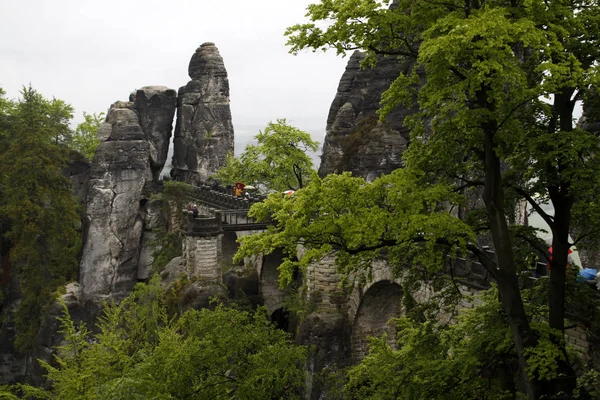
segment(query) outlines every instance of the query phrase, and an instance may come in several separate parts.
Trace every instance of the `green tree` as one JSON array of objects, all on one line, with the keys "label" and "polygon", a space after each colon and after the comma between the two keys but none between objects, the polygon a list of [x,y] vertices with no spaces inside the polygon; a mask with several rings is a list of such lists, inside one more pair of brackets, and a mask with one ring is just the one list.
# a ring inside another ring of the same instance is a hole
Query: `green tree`
[{"label": "green tree", "polygon": [[[513,396],[519,385],[513,375],[518,369],[518,359],[511,333],[508,315],[500,307],[497,289],[484,296],[485,304],[459,317],[458,327],[451,329],[438,321],[439,315],[452,316],[462,297],[451,277],[439,274],[447,271],[447,259],[478,251],[475,229],[456,217],[453,210],[462,203],[461,196],[449,185],[422,182],[422,176],[409,169],[399,169],[370,183],[347,173],[320,178],[315,175],[309,185],[296,193],[292,199],[274,195],[252,207],[251,215],[260,219],[271,217],[276,223],[264,232],[244,238],[237,257],[283,248],[289,256],[279,268],[282,286],[292,282],[297,265],[304,271],[309,264],[333,253],[337,256],[338,269],[345,276],[353,275],[358,280],[368,279],[372,260],[385,257],[394,274],[403,278],[403,306],[410,312],[399,326],[398,335],[401,347],[397,353],[386,347],[385,342],[376,341],[370,358],[351,374],[347,389],[357,398],[442,398],[441,394],[451,392],[454,398],[475,398],[485,392],[488,399],[498,389]],[[547,325],[549,290],[548,280],[541,280],[534,292],[521,292],[526,316],[537,339],[537,345],[528,349],[527,358],[534,375],[548,379],[560,376],[560,367],[556,360],[567,360],[565,353],[555,343],[557,332]],[[598,305],[587,286],[575,282],[576,273],[572,273],[568,303],[585,305],[586,311]],[[515,234],[515,248],[522,250],[516,253],[518,264],[527,265],[531,250],[528,241]],[[436,295],[426,304],[417,304],[412,296],[424,286],[434,290]],[[298,243],[306,249],[299,261],[295,261]],[[481,375],[490,378],[482,384]],[[390,394],[399,389],[397,397]]]},{"label": "green tree", "polygon": [[92,160],[96,149],[99,144],[98,131],[100,125],[104,120],[105,112],[89,114],[85,112],[83,114],[85,121],[78,124],[75,131],[70,140],[69,147],[84,155],[88,160]]},{"label": "green tree", "polygon": [[[418,177],[417,186],[435,182],[449,186],[454,192],[476,187],[482,195],[483,206],[471,228],[490,233],[496,254],[490,258],[474,237],[466,234],[444,238],[448,224],[440,226],[430,223],[440,218],[423,212],[421,206],[415,206],[409,215],[422,220],[423,229],[403,234],[384,220],[380,221],[387,230],[375,229],[372,235],[359,231],[361,224],[343,224],[355,211],[351,205],[332,210],[341,220],[331,221],[339,231],[332,237],[344,237],[335,243],[348,254],[370,249],[408,246],[410,241],[432,243],[465,249],[474,254],[498,284],[499,295],[517,353],[521,378],[530,399],[574,390],[575,376],[566,358],[564,342],[565,288],[568,249],[575,243],[569,241],[569,234],[577,225],[579,236],[575,242],[586,236],[596,243],[598,236],[598,136],[573,126],[573,111],[577,101],[585,101],[598,81],[598,21],[600,9],[596,3],[587,1],[506,1],[480,2],[476,0],[435,2],[420,0],[374,1],[324,0],[307,8],[312,23],[293,26],[287,32],[293,53],[305,48],[321,49],[334,48],[339,53],[354,49],[366,50],[365,65],[373,65],[379,56],[408,57],[414,60],[413,67],[399,75],[382,97],[382,118],[396,106],[418,101],[419,112],[407,120],[411,130],[411,142],[405,157],[407,167]],[[529,267],[518,248],[523,239],[526,230],[510,226],[517,200],[524,200],[543,217],[551,228],[553,253],[548,304],[548,325],[557,333],[554,337],[556,370],[544,375],[533,367],[531,356],[541,343],[528,318],[518,284],[519,274]],[[314,215],[304,221],[292,216],[296,236],[308,223],[315,224]],[[545,214],[541,206],[545,202],[552,203],[554,215]],[[309,193],[304,200],[293,202],[297,207],[314,199]],[[323,236],[316,239],[330,244],[331,237]],[[292,203],[279,205],[289,212]],[[283,209],[274,207],[275,215]],[[306,239],[309,246],[319,247]]]},{"label": "green tree", "polygon": [[8,100],[5,96],[6,94],[4,90],[0,87],[0,148],[0,152],[5,152],[8,146],[9,134],[8,130],[10,126],[11,117],[13,113],[11,110],[14,105],[12,101]]},{"label": "green tree", "polygon": [[62,319],[62,331],[67,341],[59,349],[56,368],[45,363],[51,385],[49,391],[28,387],[24,388],[25,394],[42,399],[95,399],[99,398],[122,399],[259,399],[300,398],[299,391],[304,383],[304,365],[307,349],[291,343],[287,334],[271,324],[263,310],[251,312],[219,305],[213,309],[189,310],[170,318],[166,306],[168,294],[160,288],[158,281],[154,280],[149,285],[139,284],[131,295],[118,305],[108,305],[98,325],[99,333],[92,335],[85,327],[76,329],[67,313]]},{"label": "green tree", "polygon": [[[506,316],[502,311],[496,286],[469,299],[476,304],[473,308],[462,310],[454,322],[440,321],[437,306],[427,305],[411,309],[407,314],[396,320],[399,349],[393,350],[383,338],[372,338],[369,355],[358,365],[349,369],[345,388],[346,398],[359,399],[399,398],[406,399],[514,399],[516,395],[513,376],[517,358]],[[547,285],[542,284],[532,289],[523,290],[523,295],[527,300],[526,311],[538,336],[539,343],[536,354],[531,356],[532,367],[543,375],[556,368],[552,329],[544,322],[547,307],[537,299],[541,291],[547,290]],[[574,398],[585,398],[586,390],[595,388],[582,380],[582,384]],[[574,294],[578,285],[573,277],[569,283],[569,293]],[[431,301],[440,301],[439,295]]]},{"label": "green tree", "polygon": [[270,122],[264,130],[255,136],[257,145],[247,145],[243,153],[238,157],[228,156],[226,165],[219,170],[215,177],[224,183],[232,184],[238,181],[257,186],[262,186],[276,191],[296,190],[306,185],[313,170],[312,160],[306,152],[318,150],[318,143],[312,140],[310,134],[300,130],[288,124],[285,119],[279,119],[276,123]]},{"label": "green tree", "polygon": [[2,196],[0,203],[0,215],[9,228],[4,237],[10,242],[10,260],[19,283],[21,299],[15,318],[18,333],[15,345],[22,350],[28,350],[33,343],[46,305],[50,299],[50,295],[59,286],[70,280],[75,279],[77,274],[77,258],[80,247],[80,235],[76,229],[80,220],[76,211],[77,203],[72,195],[70,181],[61,173],[68,160],[68,150],[56,140],[69,134],[69,121],[72,116],[73,109],[60,100],[48,100],[29,86],[22,91],[23,98],[12,105],[0,119],[8,121],[3,132],[7,147],[0,155],[1,174],[0,181]]}]

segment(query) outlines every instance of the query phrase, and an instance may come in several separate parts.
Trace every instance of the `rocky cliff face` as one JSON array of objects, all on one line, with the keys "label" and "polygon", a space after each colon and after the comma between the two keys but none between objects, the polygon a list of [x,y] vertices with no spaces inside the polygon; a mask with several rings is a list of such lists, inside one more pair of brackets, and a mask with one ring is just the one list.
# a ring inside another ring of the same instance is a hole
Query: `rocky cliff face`
[{"label": "rocky cliff face", "polygon": [[145,138],[149,145],[150,157],[150,163],[153,179],[158,180],[167,159],[167,155],[169,147],[175,110],[177,105],[177,94],[175,90],[162,86],[146,86],[130,94],[129,101],[133,103],[133,107],[138,115],[138,121],[145,135]]},{"label": "rocky cliff face", "polygon": [[398,76],[400,72],[407,72],[412,65],[411,61],[390,57],[381,57],[375,68],[361,70],[360,63],[365,55],[357,51],[351,57],[339,84],[337,93],[329,112],[319,172],[320,176],[343,171],[350,171],[355,175],[371,180],[384,173],[388,173],[402,166],[401,154],[407,147],[409,140],[409,130],[403,126],[403,118],[417,110],[398,107],[390,113],[384,123],[379,122],[376,112],[379,108],[381,95]]},{"label": "rocky cliff face", "polygon": [[192,80],[179,89],[177,120],[175,130],[172,175],[178,180],[194,184],[204,181],[224,164],[228,153],[233,152],[234,140],[234,134],[229,103],[229,83],[223,61],[216,46],[212,43],[204,43],[197,49],[190,62],[188,70],[189,75]]},{"label": "rocky cliff face", "polygon": [[80,271],[82,299],[97,303],[108,297],[118,299],[126,296],[138,280],[138,269],[140,265],[147,269],[148,253],[141,250],[148,241],[143,239],[144,219],[148,214],[142,192],[146,184],[158,178],[166,159],[175,107],[175,90],[162,87],[145,87],[131,94],[129,102],[117,102],[112,105],[108,113],[106,122],[102,125],[99,134],[102,141],[97,150],[91,170],[87,196],[85,220],[86,232]]}]

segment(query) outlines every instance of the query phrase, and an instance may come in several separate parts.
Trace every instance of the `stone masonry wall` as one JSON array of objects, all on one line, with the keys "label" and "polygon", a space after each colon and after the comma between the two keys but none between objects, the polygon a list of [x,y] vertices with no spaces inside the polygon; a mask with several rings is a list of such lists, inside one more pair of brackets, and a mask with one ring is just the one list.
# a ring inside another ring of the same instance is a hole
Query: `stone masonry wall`
[{"label": "stone masonry wall", "polygon": [[340,276],[337,272],[334,257],[328,257],[319,262],[311,264],[307,269],[306,276],[306,288],[308,297],[314,299],[317,303],[317,308],[324,310],[335,310],[340,308],[340,298],[341,292],[338,286],[340,280]]},{"label": "stone masonry wall", "polygon": [[207,237],[189,236],[185,236],[183,243],[183,255],[186,264],[185,267],[189,277],[216,283],[222,283],[222,267],[220,261],[220,248],[221,234]]}]

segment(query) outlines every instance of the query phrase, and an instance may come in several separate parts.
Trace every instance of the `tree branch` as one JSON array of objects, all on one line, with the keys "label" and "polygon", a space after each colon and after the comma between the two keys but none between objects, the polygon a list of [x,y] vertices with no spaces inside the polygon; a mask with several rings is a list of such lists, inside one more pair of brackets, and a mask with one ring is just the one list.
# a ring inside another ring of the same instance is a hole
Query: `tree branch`
[{"label": "tree branch", "polygon": [[539,95],[535,95],[537,96],[528,99],[516,105],[497,126],[495,131],[494,134],[499,131],[499,130],[502,126],[512,115],[516,110],[533,100],[534,100],[539,97]]},{"label": "tree branch", "polygon": [[414,58],[416,55],[415,53],[411,51],[393,50],[385,50],[379,49],[372,45],[367,45],[368,50],[372,51],[377,54],[384,55],[392,55],[410,57]]},{"label": "tree branch", "polygon": [[551,229],[554,234],[554,225],[554,221],[553,217],[549,216],[539,205],[525,190],[519,187],[510,185],[518,193],[525,198],[528,203],[532,206],[537,213],[541,216]]},{"label": "tree branch", "polygon": [[459,71],[457,67],[452,66],[448,68],[451,70],[449,71],[451,71],[456,75],[462,80],[466,80],[466,75],[465,75]]},{"label": "tree branch", "polygon": [[498,269],[492,257],[485,251],[481,249],[477,246],[473,244],[467,244],[466,248],[474,255],[476,256],[478,260],[481,264],[486,270],[495,280],[499,279]]},{"label": "tree branch", "polygon": [[[478,260],[490,275],[497,281],[499,276],[495,261],[487,253],[474,244],[467,244],[466,247]],[[352,249],[346,248],[342,249],[348,253],[348,254],[353,255],[363,252],[376,250],[399,245],[402,243],[392,240],[381,240],[378,244],[371,246],[362,246]],[[453,244],[448,240],[444,238],[437,238],[434,243],[447,246],[452,246]],[[418,236],[410,240],[408,240],[414,243],[425,242],[426,238]]]}]

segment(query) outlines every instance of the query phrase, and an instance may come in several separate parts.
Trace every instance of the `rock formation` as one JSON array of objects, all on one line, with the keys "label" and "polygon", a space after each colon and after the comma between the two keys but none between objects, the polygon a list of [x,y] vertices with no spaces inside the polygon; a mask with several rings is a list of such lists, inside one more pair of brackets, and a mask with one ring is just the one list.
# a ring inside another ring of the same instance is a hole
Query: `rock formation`
[{"label": "rock formation", "polygon": [[71,151],[69,155],[69,161],[67,167],[63,170],[63,174],[70,179],[72,186],[72,191],[79,202],[83,204],[85,201],[88,187],[90,170],[91,166],[88,160],[81,154],[75,151]]},{"label": "rock formation", "polygon": [[197,49],[190,62],[188,70],[189,75],[192,80],[179,89],[177,120],[175,130],[172,175],[178,180],[194,184],[204,181],[218,170],[225,163],[228,152],[233,152],[234,140],[234,134],[229,103],[229,84],[225,67],[217,48],[213,43],[204,43]]},{"label": "rock formation", "polygon": [[150,164],[154,181],[158,179],[166,161],[170,141],[175,110],[177,105],[177,95],[175,90],[167,88],[163,86],[148,86],[131,93],[129,100],[134,104],[134,108],[138,115],[138,120],[147,141],[150,147]]},{"label": "rock formation", "polygon": [[143,243],[147,244],[150,239],[143,240],[144,218],[156,213],[147,213],[146,200],[142,194],[145,185],[158,177],[166,159],[175,105],[175,90],[163,87],[145,87],[131,94],[129,102],[116,102],[110,108],[106,121],[99,129],[99,135],[102,141],[97,149],[91,170],[87,197],[85,220],[86,232],[80,271],[82,298],[96,303],[107,297],[119,299],[126,296],[137,281],[141,253],[142,275],[147,275],[148,253],[142,251]]},{"label": "rock formation", "polygon": [[402,166],[401,154],[407,147],[409,140],[409,130],[403,126],[403,118],[417,110],[398,107],[391,112],[384,123],[379,122],[376,112],[380,107],[380,96],[398,76],[400,72],[406,72],[411,66],[411,61],[399,59],[395,57],[380,57],[375,68],[361,69],[360,63],[364,58],[364,54],[357,51],[351,56],[346,69],[340,81],[337,93],[329,112],[326,129],[326,133],[319,171],[320,177],[334,172],[350,171],[355,175],[371,180],[384,173],[388,173]]}]

